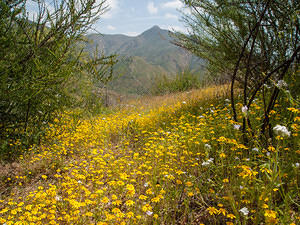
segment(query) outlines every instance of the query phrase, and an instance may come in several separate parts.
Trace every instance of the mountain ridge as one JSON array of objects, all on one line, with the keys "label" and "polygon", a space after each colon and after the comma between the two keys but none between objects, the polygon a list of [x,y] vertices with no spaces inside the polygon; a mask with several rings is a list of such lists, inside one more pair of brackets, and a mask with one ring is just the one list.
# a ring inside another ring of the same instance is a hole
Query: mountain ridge
[{"label": "mountain ridge", "polygon": [[111,82],[110,88],[121,93],[142,94],[149,92],[156,76],[164,75],[168,77],[175,77],[176,74],[188,69],[194,72],[202,71],[204,67],[204,62],[200,59],[181,48],[172,44],[171,42],[174,38],[172,36],[172,32],[167,30],[162,29],[156,25],[134,37],[128,36],[121,34],[90,34],[86,36],[89,42],[85,47],[86,50],[91,53],[97,48],[106,55],[115,54],[119,54],[122,61],[115,66],[115,72],[123,75],[117,79]]}]

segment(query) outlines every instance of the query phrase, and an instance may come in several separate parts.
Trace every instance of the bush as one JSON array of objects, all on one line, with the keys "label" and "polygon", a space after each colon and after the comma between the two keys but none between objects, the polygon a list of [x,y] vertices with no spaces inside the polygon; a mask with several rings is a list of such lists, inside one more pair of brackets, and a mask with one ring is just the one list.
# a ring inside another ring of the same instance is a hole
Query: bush
[{"label": "bush", "polygon": [[165,75],[160,76],[156,77],[151,89],[151,93],[155,95],[161,95],[165,94],[172,93],[187,91],[193,89],[200,88],[201,86],[200,75],[191,72],[191,71],[187,70],[176,75],[175,78],[169,78]]},{"label": "bush", "polygon": [[1,142],[10,144],[4,144],[0,146],[0,158],[13,156],[15,152],[8,151],[7,148],[12,143],[19,142],[25,138],[24,142],[30,144],[34,142],[41,132],[43,126],[47,124],[54,117],[54,113],[62,110],[71,103],[70,95],[66,88],[69,78],[75,75],[85,69],[83,64],[79,63],[82,56],[82,52],[75,43],[81,40],[83,35],[99,17],[104,11],[106,7],[104,5],[105,0],[98,1],[94,0],[78,0],[54,1],[55,9],[47,9],[47,4],[44,0],[40,1],[34,2],[39,10],[34,18],[29,18],[29,14],[26,9],[25,0],[14,0],[12,1],[1,1],[0,6],[0,111],[0,138]]}]

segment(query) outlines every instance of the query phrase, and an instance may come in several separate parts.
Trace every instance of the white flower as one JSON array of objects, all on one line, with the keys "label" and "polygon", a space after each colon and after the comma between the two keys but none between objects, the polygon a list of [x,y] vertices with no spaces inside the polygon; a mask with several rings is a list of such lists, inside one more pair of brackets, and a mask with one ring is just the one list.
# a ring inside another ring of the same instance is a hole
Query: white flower
[{"label": "white flower", "polygon": [[146,182],[144,185],[144,187],[148,187],[150,185]]},{"label": "white flower", "polygon": [[244,116],[247,116],[248,112],[248,107],[247,106],[243,106],[241,110]]},{"label": "white flower", "polygon": [[185,100],[184,102],[183,100],[182,104],[186,104]]},{"label": "white flower", "polygon": [[244,216],[247,216],[249,214],[249,210],[245,207],[243,207],[243,208],[239,210]]},{"label": "white flower", "polygon": [[299,168],[300,164],[299,163],[295,163],[295,167],[298,168]]},{"label": "white flower", "polygon": [[265,153],[268,155],[266,156],[270,156],[270,152]]},{"label": "white flower", "polygon": [[235,130],[239,130],[241,126],[242,125],[234,124],[234,128]]},{"label": "white flower", "polygon": [[255,147],[251,149],[253,150],[251,151],[255,151],[258,152],[260,150],[256,147]]},{"label": "white flower", "polygon": [[61,196],[57,196],[59,195],[55,196],[55,200],[57,201],[61,201],[62,197],[61,199]]},{"label": "white flower", "polygon": [[206,161],[202,163],[202,166],[206,166],[211,164],[213,162],[214,158],[211,158]]},{"label": "white flower", "polygon": [[275,133],[276,134],[282,137],[288,137],[290,136],[290,132],[288,130],[285,126],[277,125],[273,128],[273,130]]},{"label": "white flower", "polygon": [[225,99],[225,102],[230,102],[230,100],[229,99]]},{"label": "white flower", "polygon": [[279,80],[277,84],[278,89],[279,88],[283,88],[287,87],[287,83],[283,80]]},{"label": "white flower", "polygon": [[149,216],[151,216],[153,213],[154,212],[148,211],[145,213]]},{"label": "white flower", "polygon": [[205,148],[210,149],[211,149],[211,145],[207,144],[205,144]]},{"label": "white flower", "polygon": [[206,166],[210,164],[210,162],[206,161],[201,164],[202,166]]}]

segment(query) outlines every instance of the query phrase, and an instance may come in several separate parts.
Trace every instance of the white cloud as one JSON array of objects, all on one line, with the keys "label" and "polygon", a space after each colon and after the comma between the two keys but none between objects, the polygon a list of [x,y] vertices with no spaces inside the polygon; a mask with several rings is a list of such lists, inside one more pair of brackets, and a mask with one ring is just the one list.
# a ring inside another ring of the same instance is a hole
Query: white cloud
[{"label": "white cloud", "polygon": [[128,32],[126,33],[125,34],[125,35],[134,37],[139,35],[141,33],[135,32]]},{"label": "white cloud", "polygon": [[184,6],[183,3],[179,0],[172,0],[174,1],[169,1],[165,3],[162,4],[161,7],[164,8],[179,9],[183,7]]},{"label": "white cloud", "polygon": [[38,7],[36,3],[30,0],[26,2],[26,11],[29,19],[34,21],[35,20],[36,20],[38,13]]},{"label": "white cloud", "polygon": [[111,25],[109,25],[108,24],[107,29],[112,31],[117,29],[113,26]]},{"label": "white cloud", "polygon": [[[119,11],[120,8],[119,5],[119,0],[106,0],[105,4],[101,7],[107,7],[107,11],[102,15],[101,14],[101,18],[106,18],[104,19],[111,18]],[[27,0],[26,4],[26,8],[29,19],[33,20],[33,18],[36,19],[39,11],[38,2],[39,1],[33,0]],[[54,13],[55,11],[54,5],[54,1],[49,0],[45,0],[45,5],[46,9],[48,9],[50,13]],[[75,0],[75,6],[79,8],[84,7],[84,6],[81,0]],[[96,0],[96,1],[95,5],[99,5],[102,4],[103,0]],[[55,0],[59,3],[61,1],[57,0]],[[94,12],[96,11],[95,9]]]},{"label": "white cloud", "polygon": [[[39,6],[39,3],[35,1],[31,0],[30,0],[26,2],[26,11],[29,19],[33,21],[35,21],[37,18],[40,12]],[[42,7],[46,7],[44,8],[49,11],[50,14],[55,12],[55,9],[51,3],[52,2],[46,1],[45,0],[45,5],[41,4],[40,4]],[[46,11],[43,16],[45,19],[46,15]]]},{"label": "white cloud", "polygon": [[[185,8],[182,8],[182,12],[185,14],[190,15],[192,14],[192,12],[191,8],[187,7],[183,7]],[[202,8],[200,8],[199,11],[201,13],[203,13],[204,12]]]},{"label": "white cloud", "polygon": [[158,8],[154,6],[154,3],[153,2],[149,2],[147,6],[147,9],[150,14],[156,14],[158,12]]},{"label": "white cloud", "polygon": [[119,10],[119,0],[106,0],[106,4],[104,4],[108,7],[108,11],[104,13],[101,17],[105,19],[108,19],[113,17]]},{"label": "white cloud", "polygon": [[187,32],[187,29],[185,27],[177,26],[169,26],[169,29],[172,30],[178,31],[181,32],[185,32],[183,33]]},{"label": "white cloud", "polygon": [[166,29],[170,31],[176,31],[180,32],[187,33],[187,28],[179,26],[169,25],[162,25],[161,27],[162,29]]},{"label": "white cloud", "polygon": [[167,19],[178,19],[178,16],[170,13],[167,13],[163,16]]}]

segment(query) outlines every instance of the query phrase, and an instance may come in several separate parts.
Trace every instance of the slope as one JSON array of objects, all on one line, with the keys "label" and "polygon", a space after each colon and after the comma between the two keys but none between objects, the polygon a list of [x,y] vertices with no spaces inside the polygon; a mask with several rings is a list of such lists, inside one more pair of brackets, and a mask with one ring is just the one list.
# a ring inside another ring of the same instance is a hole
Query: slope
[{"label": "slope", "polygon": [[[299,130],[293,129],[291,137],[279,137],[273,146],[270,142],[266,147],[255,138],[246,145],[242,142],[242,133],[236,129],[229,113],[225,97],[228,89],[225,85],[153,99],[150,103],[143,99],[111,114],[101,114],[94,118],[80,119],[70,113],[61,116],[47,131],[47,138],[38,145],[33,147],[21,162],[1,168],[0,223],[13,224],[152,224],[252,224],[253,220],[260,224],[290,224],[299,222],[298,202],[299,182],[299,152],[296,141]],[[255,118],[261,115],[263,103],[262,99],[257,99],[255,107],[249,116]],[[285,118],[291,122],[296,120],[299,110],[293,108],[294,113]],[[284,119],[284,115],[275,112],[279,123]]]},{"label": "slope", "polygon": [[[119,80],[120,81],[114,81],[111,86],[114,90],[118,90],[122,93],[132,93],[141,94],[148,92],[154,77],[164,74],[172,77],[176,75],[177,73],[186,69],[190,69],[194,71],[199,71],[203,70],[204,65],[203,61],[171,43],[172,39],[169,31],[161,29],[157,26],[155,26],[136,37],[130,37],[123,35],[107,35],[91,34],[87,36],[90,43],[86,45],[86,51],[93,52],[96,47],[101,50],[106,54],[119,54],[121,58],[120,64],[116,66],[115,73]],[[127,81],[131,81],[133,82],[130,86]],[[144,81],[142,86],[139,81]],[[136,80],[132,77],[140,77]],[[125,68],[129,66],[129,70]]]}]

